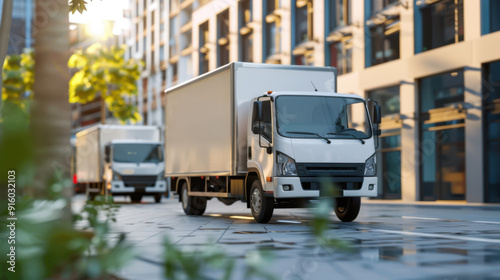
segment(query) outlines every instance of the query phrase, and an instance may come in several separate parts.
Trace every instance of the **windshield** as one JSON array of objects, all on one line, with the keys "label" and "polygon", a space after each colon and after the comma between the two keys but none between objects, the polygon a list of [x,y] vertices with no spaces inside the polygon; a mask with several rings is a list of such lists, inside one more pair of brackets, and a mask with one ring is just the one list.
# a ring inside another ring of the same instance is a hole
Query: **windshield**
[{"label": "windshield", "polygon": [[318,138],[318,135],[329,138],[365,139],[371,137],[371,133],[369,121],[365,104],[361,99],[354,98],[318,96],[281,96],[276,99],[277,123],[277,129],[279,134],[286,137],[295,138]]},{"label": "windshield", "polygon": [[117,162],[134,163],[158,163],[163,161],[163,150],[161,145],[157,144],[132,144],[129,143],[125,144],[115,144],[113,147],[113,161]]}]

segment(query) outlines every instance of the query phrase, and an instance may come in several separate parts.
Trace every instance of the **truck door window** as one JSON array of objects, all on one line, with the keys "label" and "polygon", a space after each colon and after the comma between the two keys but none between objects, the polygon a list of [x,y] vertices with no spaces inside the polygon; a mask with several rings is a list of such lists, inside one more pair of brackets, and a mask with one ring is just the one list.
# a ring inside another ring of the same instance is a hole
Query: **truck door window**
[{"label": "truck door window", "polygon": [[269,101],[264,101],[263,103],[262,110],[262,114],[263,118],[262,125],[263,127],[262,136],[271,143],[272,141],[272,121],[271,106],[271,102]]}]

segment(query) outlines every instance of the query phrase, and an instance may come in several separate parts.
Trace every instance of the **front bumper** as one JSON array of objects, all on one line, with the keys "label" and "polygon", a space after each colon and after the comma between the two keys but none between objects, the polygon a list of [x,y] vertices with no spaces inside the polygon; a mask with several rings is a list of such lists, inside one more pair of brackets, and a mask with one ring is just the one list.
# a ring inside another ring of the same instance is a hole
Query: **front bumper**
[{"label": "front bumper", "polygon": [[124,182],[120,180],[116,180],[118,181],[111,181],[111,187],[110,192],[113,193],[133,193],[137,192],[150,193],[165,193],[167,190],[167,182],[163,180],[157,180],[154,185],[150,186],[142,187],[133,187],[125,186]]},{"label": "front bumper", "polygon": [[[319,188],[314,189],[304,183],[304,187],[300,177],[275,177],[273,181],[273,192],[275,198],[315,198],[320,197],[320,192]],[[338,196],[351,197],[377,197],[377,177],[363,177],[361,185],[359,189],[337,189]],[[338,178],[308,178],[306,179],[302,178],[302,181],[315,182],[321,185],[321,181],[337,181],[332,183],[332,185],[344,184],[346,182],[339,181]],[[290,185],[293,189],[286,192],[283,187],[285,185]],[[346,181],[350,181],[347,178]]]}]

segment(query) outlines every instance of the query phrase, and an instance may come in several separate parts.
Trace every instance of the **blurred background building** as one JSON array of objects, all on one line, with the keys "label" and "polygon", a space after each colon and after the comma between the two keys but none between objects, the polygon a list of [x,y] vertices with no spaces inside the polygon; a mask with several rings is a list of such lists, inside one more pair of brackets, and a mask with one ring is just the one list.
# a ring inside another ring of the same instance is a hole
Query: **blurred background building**
[{"label": "blurred background building", "polygon": [[[33,47],[33,42],[32,21],[34,13],[34,4],[32,0],[14,0],[13,3],[11,29],[9,37],[9,41],[7,55],[18,54],[23,53],[24,49]],[[3,0],[0,0],[0,11],[2,10]]]},{"label": "blurred background building", "polygon": [[496,0],[255,0],[130,0],[130,35],[124,39],[128,46],[127,56],[142,59],[147,66],[140,83],[141,93],[138,102],[146,124],[162,126],[164,94],[165,89],[233,61],[329,66],[336,66],[339,74],[338,87],[340,92],[357,94],[380,101],[383,109],[382,137],[379,161],[380,199],[400,199],[406,202],[448,200],[472,202],[500,202],[500,89],[500,11],[500,1]]}]

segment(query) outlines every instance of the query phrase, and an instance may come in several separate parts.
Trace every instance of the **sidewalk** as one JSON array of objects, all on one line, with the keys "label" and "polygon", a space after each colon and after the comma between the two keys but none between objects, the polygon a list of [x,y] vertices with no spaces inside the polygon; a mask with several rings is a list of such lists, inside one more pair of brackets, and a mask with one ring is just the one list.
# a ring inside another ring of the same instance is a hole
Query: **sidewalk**
[{"label": "sidewalk", "polygon": [[365,204],[387,206],[406,206],[429,207],[456,207],[477,208],[481,208],[489,210],[500,210],[500,203],[470,203],[463,201],[447,201],[443,200],[433,201],[414,201],[392,200],[376,199],[362,198],[362,203]]}]

